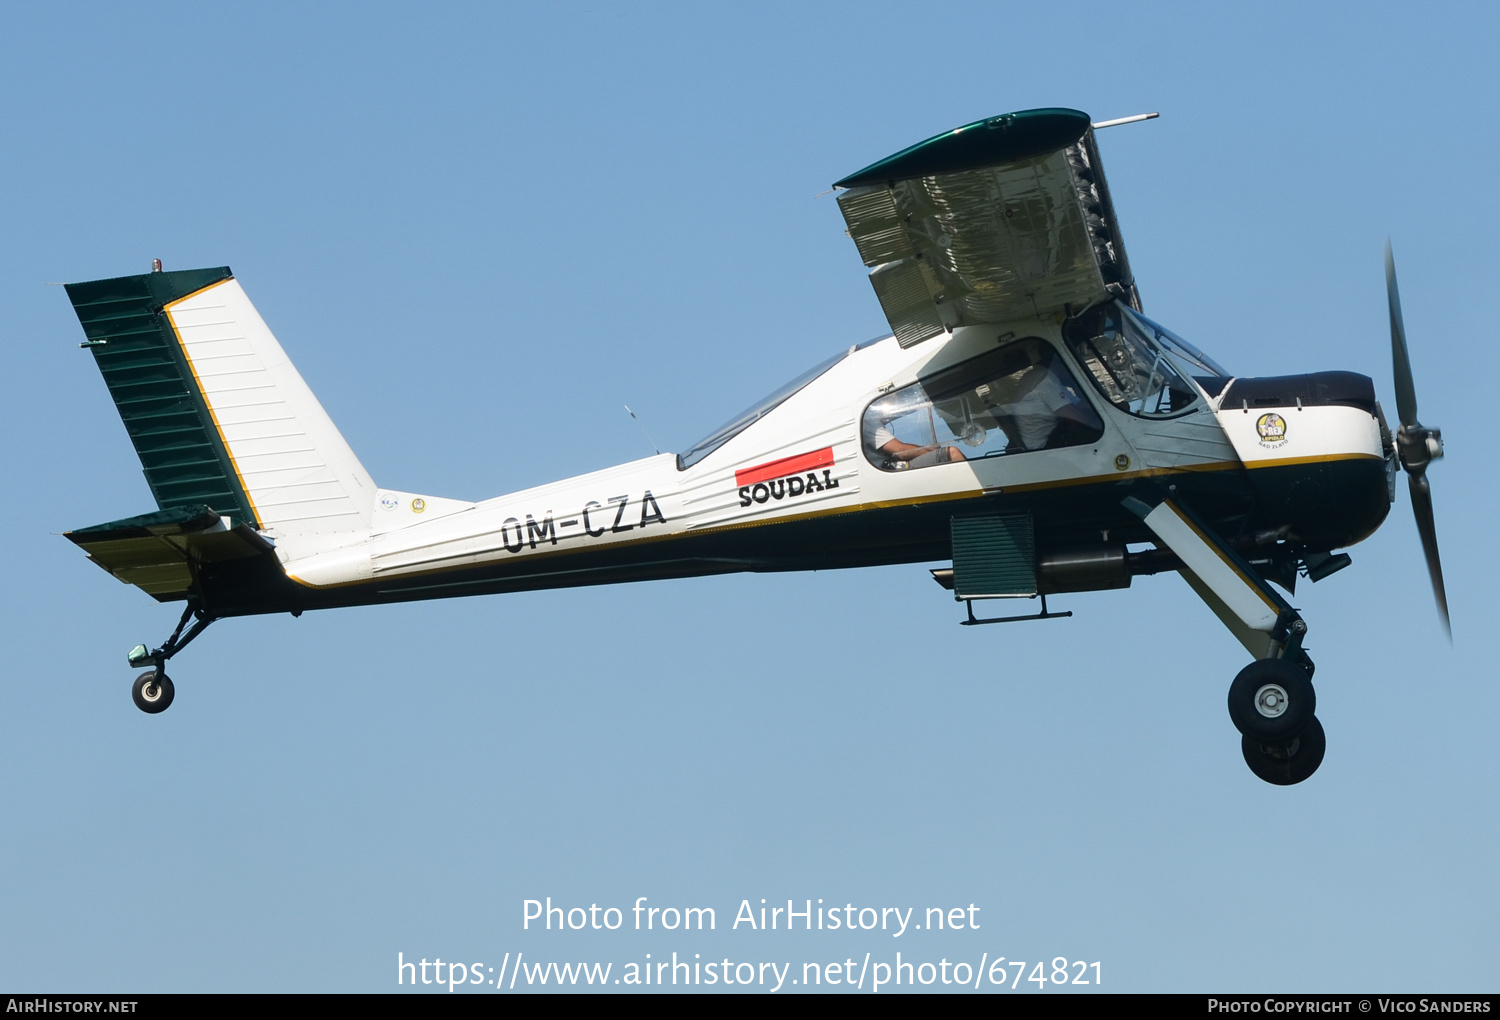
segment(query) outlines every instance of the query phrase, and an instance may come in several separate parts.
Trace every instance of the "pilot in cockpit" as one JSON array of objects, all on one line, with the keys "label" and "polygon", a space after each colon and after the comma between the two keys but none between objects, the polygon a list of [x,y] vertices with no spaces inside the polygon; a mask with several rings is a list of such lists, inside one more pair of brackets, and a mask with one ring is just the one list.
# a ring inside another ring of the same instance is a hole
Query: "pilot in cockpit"
[{"label": "pilot in cockpit", "polygon": [[[1077,440],[1071,436],[1081,428],[1091,434],[1082,441],[1091,441],[1102,424],[1097,415],[1078,391],[1069,373],[1061,367],[1056,353],[1041,341],[1029,339],[1024,344],[1030,366],[1016,375],[1017,384],[1006,411],[1013,422],[1021,447],[1026,450],[1039,450],[1051,445],[1070,445]],[[1053,435],[1061,431],[1067,435]]]}]

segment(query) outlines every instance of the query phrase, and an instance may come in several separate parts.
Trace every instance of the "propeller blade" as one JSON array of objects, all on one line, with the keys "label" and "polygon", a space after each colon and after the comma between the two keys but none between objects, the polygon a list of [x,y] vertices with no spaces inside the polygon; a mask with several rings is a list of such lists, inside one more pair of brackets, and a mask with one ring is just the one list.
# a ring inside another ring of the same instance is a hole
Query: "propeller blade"
[{"label": "propeller blade", "polygon": [[1418,424],[1418,409],[1407,346],[1391,245],[1387,239],[1385,254],[1385,261],[1392,345],[1393,371],[1397,400],[1398,417],[1402,425],[1411,426]]},{"label": "propeller blade", "polygon": [[1452,637],[1451,628],[1435,527],[1432,497],[1426,475],[1422,474],[1408,474],[1412,505],[1430,576],[1435,599],[1445,630],[1451,643]]}]

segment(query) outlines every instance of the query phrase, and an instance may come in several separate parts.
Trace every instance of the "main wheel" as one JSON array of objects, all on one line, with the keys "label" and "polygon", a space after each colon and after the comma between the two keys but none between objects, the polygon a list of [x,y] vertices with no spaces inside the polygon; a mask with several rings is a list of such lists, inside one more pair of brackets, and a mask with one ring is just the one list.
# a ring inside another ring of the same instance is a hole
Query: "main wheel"
[{"label": "main wheel", "polygon": [[1261,744],[1286,744],[1299,735],[1314,716],[1316,701],[1314,689],[1306,669],[1282,659],[1268,659],[1251,663],[1237,675],[1229,690],[1228,709],[1234,725],[1245,737]]},{"label": "main wheel", "polygon": [[159,676],[157,670],[148,670],[140,675],[135,681],[132,688],[132,697],[137,707],[146,713],[153,714],[163,712],[171,705],[175,693],[173,683],[163,672]]},{"label": "main wheel", "polygon": [[1275,785],[1287,786],[1299,783],[1311,776],[1320,766],[1326,750],[1326,737],[1321,723],[1313,716],[1302,733],[1287,744],[1261,744],[1246,736],[1242,738],[1242,753],[1247,765],[1258,778]]}]

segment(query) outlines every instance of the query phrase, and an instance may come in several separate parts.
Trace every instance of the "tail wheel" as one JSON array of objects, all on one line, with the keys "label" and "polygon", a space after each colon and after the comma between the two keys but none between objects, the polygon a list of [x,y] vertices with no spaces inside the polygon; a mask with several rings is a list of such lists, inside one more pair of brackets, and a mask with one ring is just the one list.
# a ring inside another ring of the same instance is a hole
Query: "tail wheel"
[{"label": "tail wheel", "polygon": [[139,675],[132,686],[132,698],[139,709],[149,714],[155,714],[165,711],[172,703],[175,693],[173,683],[165,673],[152,669]]},{"label": "tail wheel", "polygon": [[1258,778],[1274,785],[1287,786],[1299,783],[1311,776],[1320,766],[1326,750],[1326,737],[1321,723],[1314,716],[1300,735],[1285,744],[1262,744],[1246,736],[1242,738],[1242,753],[1247,765]]}]

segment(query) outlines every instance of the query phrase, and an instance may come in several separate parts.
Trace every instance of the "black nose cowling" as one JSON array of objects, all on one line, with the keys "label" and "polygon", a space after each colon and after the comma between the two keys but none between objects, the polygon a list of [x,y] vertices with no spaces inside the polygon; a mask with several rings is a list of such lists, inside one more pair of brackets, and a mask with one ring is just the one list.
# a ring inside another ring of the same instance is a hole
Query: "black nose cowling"
[{"label": "black nose cowling", "polygon": [[1315,550],[1351,546],[1372,534],[1384,520],[1390,508],[1392,455],[1389,432],[1376,399],[1372,379],[1353,372],[1331,371],[1303,375],[1236,379],[1226,390],[1220,402],[1221,415],[1245,414],[1250,421],[1279,420],[1279,432],[1267,432],[1257,444],[1256,456],[1244,458],[1257,503],[1257,525],[1263,527],[1289,526],[1292,538]]}]

